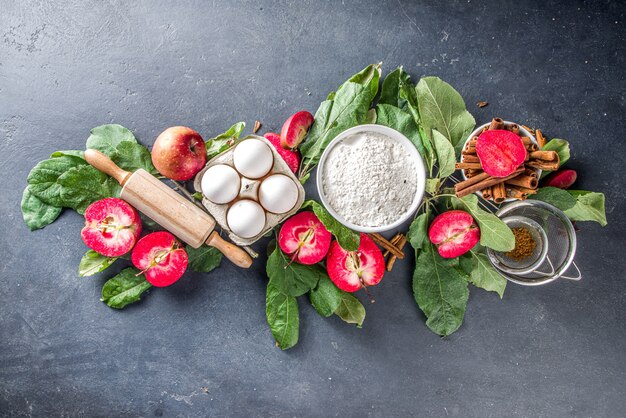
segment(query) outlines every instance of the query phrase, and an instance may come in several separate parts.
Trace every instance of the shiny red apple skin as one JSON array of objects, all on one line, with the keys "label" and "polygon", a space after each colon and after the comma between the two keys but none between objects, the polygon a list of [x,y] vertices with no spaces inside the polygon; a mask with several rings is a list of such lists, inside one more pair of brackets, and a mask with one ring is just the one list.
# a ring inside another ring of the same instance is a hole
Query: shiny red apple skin
[{"label": "shiny red apple skin", "polygon": [[152,149],[152,161],[156,169],[164,176],[173,180],[182,181],[190,180],[203,168],[207,161],[206,146],[204,141],[199,133],[190,128],[182,126],[175,126],[167,129],[160,134],[157,138]]}]

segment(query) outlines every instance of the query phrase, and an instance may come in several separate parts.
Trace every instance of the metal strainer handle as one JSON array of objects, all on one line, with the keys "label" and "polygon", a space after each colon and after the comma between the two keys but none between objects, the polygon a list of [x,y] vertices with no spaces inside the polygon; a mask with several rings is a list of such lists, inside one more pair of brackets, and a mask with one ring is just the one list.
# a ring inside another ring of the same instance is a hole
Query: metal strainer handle
[{"label": "metal strainer handle", "polygon": [[560,277],[565,279],[577,281],[581,280],[582,276],[580,269],[578,267],[574,261],[572,264],[572,266],[576,269],[577,275],[575,276],[569,276],[561,275]]}]

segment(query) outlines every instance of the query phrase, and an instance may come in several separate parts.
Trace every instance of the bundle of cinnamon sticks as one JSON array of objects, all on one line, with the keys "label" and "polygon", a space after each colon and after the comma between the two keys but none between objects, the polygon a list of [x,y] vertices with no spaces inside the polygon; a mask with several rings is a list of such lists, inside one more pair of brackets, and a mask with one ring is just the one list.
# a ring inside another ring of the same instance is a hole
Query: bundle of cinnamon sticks
[{"label": "bundle of cinnamon sticks", "polygon": [[[553,171],[558,169],[560,162],[558,153],[554,151],[541,151],[529,136],[521,136],[523,142],[527,152],[525,162],[521,165],[511,174],[505,177],[493,177],[483,171],[481,162],[476,153],[476,143],[479,136],[475,136],[467,142],[462,152],[461,162],[456,164],[456,168],[463,170],[468,179],[455,185],[455,193],[458,198],[480,191],[484,199],[493,201],[498,204],[502,203],[508,198],[523,200],[537,192],[538,182],[538,170],[548,170]],[[494,118],[488,127],[485,127],[481,133],[487,130],[505,129],[520,135],[519,125],[513,124],[507,126],[501,118]],[[534,132],[541,147],[546,143],[539,129]]]},{"label": "bundle of cinnamon sticks", "polygon": [[386,263],[386,267],[387,271],[391,271],[397,259],[403,259],[404,257],[403,248],[407,242],[407,238],[403,233],[398,233],[390,240],[385,239],[383,236],[377,233],[368,234],[374,242],[384,249],[383,256],[387,258]]}]

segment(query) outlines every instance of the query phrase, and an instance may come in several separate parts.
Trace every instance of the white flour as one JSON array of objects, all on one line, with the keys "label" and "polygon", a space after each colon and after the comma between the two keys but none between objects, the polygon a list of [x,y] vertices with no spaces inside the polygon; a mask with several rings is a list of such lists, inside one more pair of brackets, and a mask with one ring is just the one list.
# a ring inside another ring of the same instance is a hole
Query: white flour
[{"label": "white flour", "polygon": [[365,227],[376,227],[390,224],[396,221],[409,210],[417,192],[417,178],[415,162],[402,144],[385,135],[371,132],[363,132],[351,136],[343,140],[331,149],[325,162],[322,183],[327,202],[338,214],[351,223]]}]

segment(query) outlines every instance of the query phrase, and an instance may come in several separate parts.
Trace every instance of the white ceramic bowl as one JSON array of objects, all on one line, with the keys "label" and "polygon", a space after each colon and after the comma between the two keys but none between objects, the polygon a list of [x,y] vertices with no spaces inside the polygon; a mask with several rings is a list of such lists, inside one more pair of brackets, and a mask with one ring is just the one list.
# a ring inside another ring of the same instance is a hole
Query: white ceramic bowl
[{"label": "white ceramic bowl", "polygon": [[[335,137],[326,148],[322,155],[318,164],[316,179],[318,192],[320,199],[322,203],[332,216],[345,226],[353,230],[367,233],[378,232],[382,232],[394,229],[408,220],[416,211],[423,197],[425,187],[426,173],[423,161],[421,156],[410,140],[401,133],[391,128],[380,125],[372,124],[366,124],[347,129]],[[374,227],[368,227],[356,225],[346,220],[340,215],[328,204],[323,187],[323,176],[325,169],[325,163],[329,154],[335,145],[351,135],[363,132],[373,132],[387,136],[403,145],[413,159],[416,169],[417,184],[416,193],[413,201],[408,211],[391,224]]]},{"label": "white ceramic bowl", "polygon": [[[477,136],[481,133],[482,129],[489,126],[491,122],[488,122],[478,127],[473,131],[469,135],[466,139],[464,143],[463,147],[475,136]],[[538,142],[535,137],[531,132],[526,129],[522,127],[522,125],[518,124],[520,136],[530,137],[532,142],[538,145]],[[515,122],[507,121],[503,121],[505,126],[510,126],[515,124]],[[468,180],[465,174],[465,170],[461,170],[461,174],[464,180]],[[517,201],[517,199],[508,198],[503,202],[510,202]],[[537,169],[538,176],[539,178],[543,170]],[[478,190],[475,194],[482,197],[482,192]]]}]

